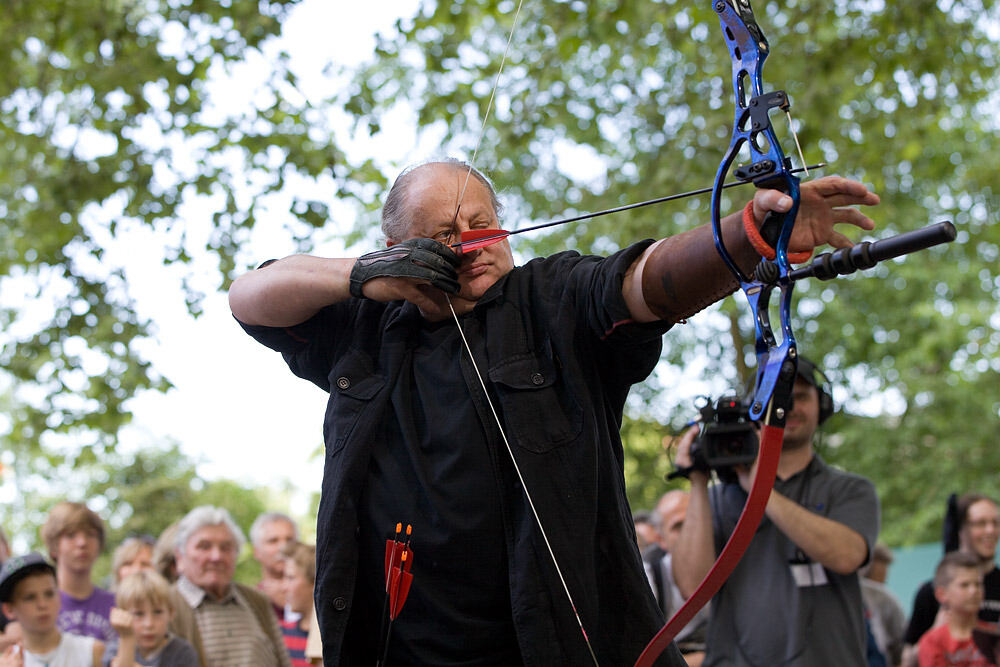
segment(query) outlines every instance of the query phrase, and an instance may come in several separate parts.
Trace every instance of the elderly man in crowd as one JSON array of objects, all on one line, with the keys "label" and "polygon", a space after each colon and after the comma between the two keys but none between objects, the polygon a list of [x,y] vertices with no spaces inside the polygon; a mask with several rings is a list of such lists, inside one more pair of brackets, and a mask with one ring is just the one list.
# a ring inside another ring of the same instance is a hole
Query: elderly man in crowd
[{"label": "elderly man in crowd", "polygon": [[257,517],[251,526],[249,534],[255,560],[260,564],[262,576],[256,588],[269,598],[273,609],[279,620],[284,620],[286,602],[284,588],[284,549],[289,543],[298,541],[298,528],[290,516],[277,512],[268,512]]},{"label": "elderly man in crowd", "polygon": [[[675,582],[672,570],[672,554],[680,537],[690,499],[689,493],[682,490],[671,490],[662,495],[655,508],[655,519],[658,527],[659,539],[659,547],[658,558],[654,561],[645,561],[646,571],[658,603],[667,619],[684,604],[685,598]],[[700,665],[704,656],[706,628],[709,614],[708,606],[702,608],[686,626],[679,631],[675,639],[688,665]]]},{"label": "elderly man in crowd", "polygon": [[173,632],[191,642],[198,652],[202,664],[213,667],[253,665],[257,667],[291,667],[280,629],[267,597],[252,588],[233,582],[237,557],[246,539],[226,510],[210,506],[201,506],[190,511],[178,525],[176,540],[176,555],[179,577],[173,588],[173,606],[175,614],[170,627]]}]

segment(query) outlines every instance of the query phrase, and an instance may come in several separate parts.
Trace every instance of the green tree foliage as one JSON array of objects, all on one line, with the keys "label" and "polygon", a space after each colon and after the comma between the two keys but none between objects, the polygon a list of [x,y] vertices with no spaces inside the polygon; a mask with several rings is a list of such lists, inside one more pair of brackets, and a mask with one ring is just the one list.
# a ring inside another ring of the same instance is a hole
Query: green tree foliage
[{"label": "green tree foliage", "polygon": [[[264,200],[296,177],[327,180],[338,193],[374,208],[373,188],[386,180],[367,160],[351,167],[331,141],[328,117],[303,98],[285,55],[268,48],[293,0],[177,0],[69,2],[11,0],[0,14],[0,236],[0,318],[4,449],[30,459],[35,472],[69,480],[64,466],[96,464],[114,446],[117,429],[128,419],[125,401],[139,390],[169,385],[138,353],[135,342],[151,333],[149,323],[137,314],[122,267],[106,262],[105,246],[132,225],[145,225],[170,239],[165,262],[185,264],[202,248],[218,257],[219,285],[227,285]],[[823,450],[830,460],[873,477],[883,498],[886,536],[893,544],[935,538],[942,499],[953,488],[995,492],[998,349],[998,228],[991,224],[997,175],[995,2],[968,0],[810,3],[758,2],[757,15],[773,46],[764,79],[789,92],[806,159],[833,162],[832,171],[863,179],[884,197],[876,215],[882,236],[951,217],[960,229],[959,242],[852,278],[800,286],[796,303],[796,329],[802,349],[829,369],[847,413],[833,420]],[[524,5],[476,163],[494,176],[507,201],[509,226],[607,207],[709,184],[728,141],[731,116],[730,66],[711,2],[564,0]],[[381,134],[398,105],[411,107],[422,130],[443,135],[445,152],[470,156],[517,4],[509,0],[443,0],[426,4],[380,42],[374,61],[357,71],[354,87],[329,103],[354,115],[359,133]],[[675,327],[666,340],[663,369],[687,380],[642,388],[629,407],[630,490],[637,505],[648,505],[660,484],[659,440],[693,415],[692,395],[743,385],[752,359],[751,325],[738,298]],[[570,248],[605,254],[640,238],[665,236],[705,222],[707,201],[690,200],[667,207],[601,218],[515,243],[522,256]],[[242,113],[226,113],[213,103],[207,81],[249,60],[265,72],[260,89]],[[289,233],[306,249],[314,228],[326,221],[328,201],[294,200]],[[207,197],[216,205],[211,234],[197,234],[178,214],[191,197]],[[704,384],[692,387],[681,368],[698,368]],[[362,220],[353,237],[369,236],[371,217]],[[197,313],[198,290],[190,284],[186,299]],[[731,210],[750,194],[731,194]]]},{"label": "green tree foliage", "polygon": [[665,477],[671,470],[670,461],[664,447],[670,443],[671,436],[663,425],[649,420],[625,419],[621,432],[626,455],[624,461],[627,495],[634,509],[653,509],[662,494],[670,489],[685,488],[686,484],[682,479],[667,484]]},{"label": "green tree foliage", "polygon": [[[234,272],[238,248],[245,242],[268,195],[282,191],[289,179],[342,182],[349,170],[331,139],[325,115],[304,100],[286,56],[271,44],[295,0],[68,0],[7,0],[0,15],[0,250],[0,331],[0,385],[6,418],[0,425],[6,449],[33,457],[62,445],[58,455],[86,463],[116,443],[117,430],[129,417],[125,402],[141,389],[166,389],[170,383],[137,352],[136,341],[151,334],[149,321],[137,314],[123,268],[107,260],[107,245],[138,226],[153,229],[166,241],[164,264],[183,264],[206,251],[217,260],[216,284],[226,285]],[[249,108],[229,111],[208,84],[252,63],[258,78]],[[326,221],[326,202],[293,198],[290,211],[300,222],[288,232],[301,240]],[[198,229],[182,216],[182,207],[196,198],[213,211],[212,230]],[[192,313],[198,313],[199,289],[188,281],[185,298]],[[351,171],[352,184],[364,178],[363,167]],[[352,196],[347,184],[340,195]]]},{"label": "green tree foliage", "polygon": [[[960,230],[959,243],[836,282],[802,285],[798,292],[796,329],[802,349],[829,369],[847,413],[831,423],[823,452],[830,460],[875,479],[884,505],[884,537],[896,544],[937,538],[943,497],[952,490],[978,489],[996,493],[1000,452],[993,446],[1000,408],[996,395],[1000,325],[996,270],[1000,232],[991,222],[998,169],[995,112],[997,52],[995,3],[971,1],[880,3],[756,2],[757,17],[772,46],[764,80],[789,92],[806,160],[832,162],[830,170],[868,182],[884,199],[876,213],[880,236],[916,228],[939,219],[953,219]],[[711,3],[568,1],[524,4],[476,163],[490,173],[510,202],[509,226],[641,200],[710,183],[729,138],[732,114],[730,63]],[[445,132],[448,151],[470,156],[517,3],[482,0],[440,0],[398,24],[399,33],[382,39],[376,60],[359,74],[348,108],[367,129],[377,134],[387,111],[405,100],[426,129]],[[744,385],[752,358],[752,327],[737,298],[668,333],[665,360],[674,369],[707,357],[704,376],[724,385]],[[567,248],[604,253],[644,237],[662,237],[707,221],[707,201],[690,200],[680,205],[601,218],[516,243],[521,253],[545,253]],[[636,505],[648,505],[662,469],[653,452],[664,431],[634,423],[628,429],[650,430],[626,438],[631,491]],[[678,407],[695,392],[676,385],[655,400]],[[750,193],[732,194],[733,208]],[[579,164],[598,165],[583,175]],[[784,132],[785,152],[794,145]]]}]

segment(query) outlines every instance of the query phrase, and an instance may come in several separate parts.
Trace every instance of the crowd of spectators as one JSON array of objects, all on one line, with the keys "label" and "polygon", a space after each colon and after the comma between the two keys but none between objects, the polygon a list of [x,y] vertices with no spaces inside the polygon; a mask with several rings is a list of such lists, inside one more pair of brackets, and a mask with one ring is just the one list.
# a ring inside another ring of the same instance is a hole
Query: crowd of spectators
[{"label": "crowd of spectators", "polygon": [[[114,548],[107,590],[95,584],[93,568],[99,556],[107,546],[104,522],[83,503],[62,502],[53,507],[40,532],[46,553],[11,554],[7,538],[0,530],[0,667],[49,664],[125,667],[136,665],[268,666],[299,667],[323,663],[313,601],[316,567],[316,548],[300,542],[295,522],[285,514],[267,513],[256,519],[249,533],[253,554],[262,570],[255,587],[233,581],[237,560],[246,538],[226,510],[209,506],[196,507],[157,538],[129,537]],[[976,667],[998,664],[1000,641],[996,627],[1000,616],[1000,572],[994,563],[1000,532],[1000,512],[995,501],[979,493],[950,499],[944,523],[945,555],[931,578],[918,591],[909,618],[885,584],[894,555],[883,543],[874,544],[863,566],[844,576],[857,577],[862,597],[856,611],[867,638],[867,664],[910,667],[961,665]],[[675,579],[671,559],[680,542],[692,497],[686,490],[666,492],[653,510],[635,514],[636,535],[654,597],[667,618],[686,599]],[[677,638],[688,665],[703,664],[711,615],[708,607]],[[772,633],[784,641],[789,629],[774,623]],[[755,594],[770,605],[776,601],[760,589]]]},{"label": "crowd of spectators", "polygon": [[[253,587],[234,581],[237,560],[246,538],[226,510],[208,505],[195,508],[156,539],[147,536],[127,538],[113,549],[107,590],[94,582],[94,564],[108,546],[102,518],[82,503],[62,502],[53,507],[40,532],[46,553],[11,554],[7,538],[0,530],[0,667],[48,664],[129,667],[136,665],[268,666],[299,667],[323,663],[313,601],[316,572],[316,548],[300,542],[296,522],[286,515],[272,512],[259,517],[249,532],[253,555],[261,567],[261,578]],[[931,578],[918,591],[909,618],[885,584],[894,555],[883,543],[874,544],[861,567],[841,576],[856,577],[862,594],[856,611],[867,635],[867,665],[910,666],[964,665],[974,667],[997,664],[1000,642],[996,628],[1000,613],[1000,573],[994,561],[1000,533],[1000,512],[995,501],[979,493],[950,499],[944,523],[945,555]],[[684,490],[666,492],[652,511],[638,511],[634,517],[637,539],[653,594],[666,618],[686,599],[675,579],[672,561],[689,515],[690,494]],[[677,638],[688,665],[700,665],[705,658],[711,606],[697,616]],[[788,628],[775,624],[772,633],[786,639]],[[769,604],[776,601],[760,589],[755,594]]]},{"label": "crowd of spectators", "polygon": [[[1000,532],[1000,515],[996,501],[982,494],[971,493],[950,498],[944,520],[943,556],[929,580],[918,589],[909,615],[886,584],[894,553],[883,543],[875,543],[864,565],[856,570],[861,592],[861,604],[855,606],[858,623],[864,623],[867,644],[864,662],[856,663],[873,667],[979,667],[1000,664],[1000,572],[995,561]],[[683,600],[672,577],[670,551],[678,544],[678,532],[690,500],[686,492],[674,490],[663,495],[654,510],[638,510],[633,517],[637,540],[652,590],[667,618]],[[789,627],[773,622],[772,629],[755,640],[763,645],[787,640]],[[689,665],[701,665],[706,654],[689,644],[686,651],[682,633],[678,641]],[[780,604],[762,581],[756,593],[759,605]],[[808,665],[829,663],[804,662],[793,655],[791,660],[779,664]],[[739,639],[731,634],[727,641],[735,644]],[[728,664],[748,664],[745,658]],[[829,630],[829,626],[815,628],[819,631]],[[832,642],[844,639],[834,634]],[[704,626],[699,633],[704,639]]]},{"label": "crowd of spectators", "polygon": [[[985,667],[1000,658],[1000,572],[995,561],[1000,532],[1000,510],[994,499],[976,492],[950,498],[943,522],[944,558],[917,594],[909,618],[885,584],[894,554],[877,541],[879,510],[873,484],[864,478],[827,466],[813,449],[814,434],[832,410],[823,374],[802,358],[775,481],[762,523],[742,560],[712,600],[675,638],[688,666],[738,666]],[[269,512],[258,517],[249,530],[250,550],[260,567],[260,579],[251,585],[234,580],[237,562],[248,540],[225,508],[197,506],[156,537],[131,537],[114,546],[106,589],[95,581],[94,564],[109,546],[103,519],[81,502],[61,502],[52,507],[39,532],[45,553],[12,554],[6,535],[0,533],[0,667],[130,667],[134,665],[225,667],[299,667],[322,664],[322,647],[314,602],[317,573],[317,549],[300,541],[296,522],[285,514]],[[681,439],[676,462],[690,480],[690,491],[667,491],[652,510],[634,514],[635,535],[653,598],[666,619],[679,609],[691,595],[731,533],[745,501],[754,469],[735,468],[714,484],[705,470],[690,465],[694,428]]]},{"label": "crowd of spectators", "polygon": [[285,514],[269,513],[258,518],[250,532],[254,557],[261,566],[261,579],[253,586],[234,581],[237,561],[247,538],[225,509],[209,506],[196,507],[155,539],[149,536],[129,537],[114,547],[106,589],[95,582],[94,565],[108,545],[103,520],[83,503],[61,502],[52,508],[40,532],[45,551],[11,555],[7,538],[0,530],[0,667],[32,667],[39,664],[66,667],[130,667],[134,665],[224,667],[302,667],[322,664],[322,650],[314,617],[315,547],[299,543],[296,523]]}]

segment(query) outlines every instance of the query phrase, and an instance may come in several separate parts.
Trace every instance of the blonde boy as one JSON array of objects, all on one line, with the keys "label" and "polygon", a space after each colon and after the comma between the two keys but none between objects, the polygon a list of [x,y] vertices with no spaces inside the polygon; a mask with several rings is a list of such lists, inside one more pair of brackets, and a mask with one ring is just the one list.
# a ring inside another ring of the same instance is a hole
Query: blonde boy
[{"label": "blonde boy", "polygon": [[185,640],[170,633],[167,628],[173,615],[169,584],[161,575],[151,570],[141,570],[125,577],[118,583],[116,591],[116,605],[130,614],[131,625],[128,632],[122,632],[118,654],[111,663],[111,667],[127,667],[133,664],[160,667],[188,667],[198,665],[199,659],[195,649]]},{"label": "blonde boy", "polygon": [[983,583],[979,559],[970,553],[955,551],[946,555],[939,564],[935,572],[934,583],[935,596],[940,604],[943,623],[926,632],[918,643],[918,660],[920,667],[987,667],[992,664],[977,649],[972,636],[983,597]]},{"label": "blonde boy", "polygon": [[56,570],[41,554],[31,553],[8,559],[0,570],[0,600],[4,614],[13,621],[20,623],[23,635],[22,641],[8,648],[0,658],[0,667],[39,667],[46,665],[65,667],[99,667],[104,649],[104,643],[96,639],[60,632],[56,624],[60,609],[60,597],[56,579]]}]

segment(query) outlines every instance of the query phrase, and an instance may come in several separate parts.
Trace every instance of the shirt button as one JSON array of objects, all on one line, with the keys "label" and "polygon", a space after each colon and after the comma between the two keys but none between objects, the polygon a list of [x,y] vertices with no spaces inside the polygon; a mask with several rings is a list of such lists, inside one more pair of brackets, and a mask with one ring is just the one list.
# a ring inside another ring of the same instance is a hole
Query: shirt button
[{"label": "shirt button", "polygon": [[345,390],[349,388],[351,384],[350,380],[346,377],[340,377],[337,381],[337,385],[341,390]]},{"label": "shirt button", "polygon": [[535,372],[531,375],[530,380],[534,385],[538,386],[543,384],[545,380],[543,374]]},{"label": "shirt button", "polygon": [[343,597],[338,597],[334,599],[333,604],[334,609],[338,611],[343,611],[347,606],[347,600]]}]

